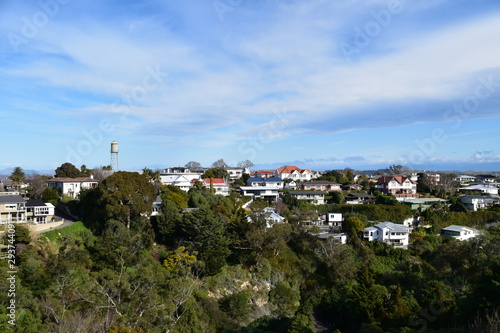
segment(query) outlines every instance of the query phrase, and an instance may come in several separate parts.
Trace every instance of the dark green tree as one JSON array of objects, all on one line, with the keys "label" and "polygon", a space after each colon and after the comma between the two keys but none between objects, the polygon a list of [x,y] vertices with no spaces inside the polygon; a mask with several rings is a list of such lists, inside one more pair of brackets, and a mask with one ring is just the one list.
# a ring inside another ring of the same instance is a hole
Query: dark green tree
[{"label": "dark green tree", "polygon": [[57,177],[66,178],[76,178],[81,176],[81,171],[72,164],[68,162],[67,162],[56,168],[55,172],[55,176]]},{"label": "dark green tree", "polygon": [[20,167],[15,167],[11,174],[11,176],[9,177],[12,181],[12,184],[14,188],[19,188],[24,182],[26,178],[26,176],[22,168]]}]

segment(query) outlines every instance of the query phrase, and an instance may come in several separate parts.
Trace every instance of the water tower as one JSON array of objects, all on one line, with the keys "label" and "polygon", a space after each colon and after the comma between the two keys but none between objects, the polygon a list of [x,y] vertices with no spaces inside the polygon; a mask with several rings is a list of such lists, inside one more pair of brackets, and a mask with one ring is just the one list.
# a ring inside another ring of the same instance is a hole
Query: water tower
[{"label": "water tower", "polygon": [[119,151],[118,146],[118,142],[114,141],[112,142],[111,143],[111,160],[110,164],[111,168],[113,171],[117,171],[119,170],[118,163],[118,153]]}]

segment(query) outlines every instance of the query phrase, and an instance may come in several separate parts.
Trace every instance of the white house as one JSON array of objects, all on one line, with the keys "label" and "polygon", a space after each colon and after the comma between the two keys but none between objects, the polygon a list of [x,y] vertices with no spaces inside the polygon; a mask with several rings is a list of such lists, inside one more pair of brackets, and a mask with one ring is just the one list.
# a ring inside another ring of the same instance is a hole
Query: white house
[{"label": "white house", "polygon": [[477,236],[480,234],[479,231],[473,228],[463,226],[455,225],[451,225],[449,226],[441,229],[441,236],[454,238],[460,241],[467,240],[468,240]]},{"label": "white house", "polygon": [[83,190],[98,187],[99,181],[95,179],[94,180],[92,175],[91,177],[68,178],[58,177],[53,178],[46,181],[48,187],[60,189],[62,195],[67,195],[72,198],[77,198],[80,192]]},{"label": "white house", "polygon": [[324,197],[325,197],[326,192],[322,191],[289,191],[288,194],[289,195],[296,198],[298,200],[302,200],[317,205],[321,205],[325,203]]},{"label": "white house", "polygon": [[[229,196],[230,192],[230,187],[227,181],[223,178],[204,178],[199,180],[204,183],[205,187],[210,190],[211,184],[212,184],[214,190],[214,194],[219,194],[225,196]],[[193,185],[196,181],[194,178],[192,182]]]},{"label": "white house", "polygon": [[476,180],[476,177],[468,175],[460,175],[454,179],[460,183],[461,184],[467,184]]},{"label": "white house", "polygon": [[278,187],[256,186],[243,186],[239,188],[241,195],[245,196],[249,196],[255,199],[259,198],[270,199],[274,200],[278,199],[279,193],[279,189]]},{"label": "white house", "polygon": [[471,195],[465,195],[467,196],[462,196],[458,198],[459,201],[466,206],[468,210],[475,211],[492,206],[496,204],[500,204],[500,197],[498,196],[491,196]]},{"label": "white house", "polygon": [[363,238],[368,241],[372,241],[377,240],[395,246],[407,246],[409,243],[409,239],[410,229],[406,226],[400,224],[396,224],[391,222],[383,222],[375,225],[371,227],[364,228]]},{"label": "white house", "polygon": [[242,177],[244,173],[247,174],[251,173],[250,172],[248,168],[234,167],[227,167],[226,170],[229,174],[230,179],[238,179]]},{"label": "white house", "polygon": [[329,226],[333,227],[334,230],[341,230],[342,228],[343,217],[342,213],[327,213],[326,216],[326,222]]},{"label": "white house", "polygon": [[341,191],[341,184],[328,181],[311,181],[307,182],[302,182],[298,184],[298,189],[301,190],[311,190],[332,191]]},{"label": "white house", "polygon": [[313,173],[308,169],[301,169],[295,166],[284,166],[286,167],[276,169],[275,174],[275,176],[280,178],[284,180],[285,179],[291,179],[297,181],[297,180],[302,181],[309,181],[313,178]]},{"label": "white house", "polygon": [[26,208],[27,222],[36,223],[46,223],[52,221],[55,213],[55,208],[53,204],[49,203],[45,203],[41,200],[31,199],[26,201]]},{"label": "white house", "polygon": [[497,187],[493,185],[473,185],[462,188],[458,190],[463,193],[479,192],[494,195],[498,195],[498,187]]},{"label": "white house", "polygon": [[183,190],[187,192],[191,187],[193,180],[200,180],[202,173],[200,172],[194,172],[186,168],[177,167],[179,168],[169,168],[160,173],[160,182],[164,185],[170,185],[178,187]]},{"label": "white house", "polygon": [[266,228],[270,228],[274,225],[277,224],[281,224],[285,223],[285,218],[282,216],[276,213],[273,208],[269,207],[266,207],[263,212],[255,212],[247,216],[248,223],[249,222],[253,222],[260,217],[264,219],[266,223]]}]

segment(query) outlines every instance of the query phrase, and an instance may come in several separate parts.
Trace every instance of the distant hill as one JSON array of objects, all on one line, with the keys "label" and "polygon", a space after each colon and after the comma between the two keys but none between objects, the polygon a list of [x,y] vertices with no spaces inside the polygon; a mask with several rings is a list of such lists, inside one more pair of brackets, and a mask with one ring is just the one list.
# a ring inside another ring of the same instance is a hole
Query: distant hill
[{"label": "distant hill", "polygon": [[[31,170],[23,170],[27,176],[31,175],[36,173],[42,175],[48,175],[50,176],[54,174],[54,170],[35,170],[29,169]],[[5,176],[9,176],[11,175],[14,168],[6,168],[0,170],[0,176],[5,177]]]}]

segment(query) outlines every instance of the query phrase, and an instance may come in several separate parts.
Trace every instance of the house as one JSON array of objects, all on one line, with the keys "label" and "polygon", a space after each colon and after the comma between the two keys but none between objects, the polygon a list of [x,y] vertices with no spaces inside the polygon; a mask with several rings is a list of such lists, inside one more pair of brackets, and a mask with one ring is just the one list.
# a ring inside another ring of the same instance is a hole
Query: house
[{"label": "house", "polygon": [[27,222],[36,224],[41,223],[45,223],[53,221],[55,213],[55,207],[50,203],[45,203],[41,200],[34,199],[26,200],[26,214]]},{"label": "house", "polygon": [[395,196],[398,200],[406,198],[416,198],[421,196],[417,192],[417,182],[410,179],[410,178],[402,176],[383,176],[379,178],[375,187],[377,190],[386,195],[390,194]]},{"label": "house", "polygon": [[240,179],[243,175],[244,174],[249,174],[250,172],[248,168],[236,167],[227,167],[226,170],[229,174],[229,178],[233,180],[236,179]]},{"label": "house", "polygon": [[343,216],[342,213],[327,213],[326,216],[326,222],[329,226],[333,228],[333,230],[337,230],[338,231],[342,229]]},{"label": "house", "polygon": [[472,194],[470,193],[481,193],[493,195],[498,195],[498,187],[491,185],[471,185],[466,187],[459,189],[459,192]]},{"label": "house", "polygon": [[397,224],[390,222],[383,222],[375,225],[371,227],[364,228],[363,238],[368,241],[373,241],[377,240],[395,246],[406,246],[409,244],[409,240],[410,228],[401,224]]},{"label": "house", "polygon": [[449,226],[441,229],[441,236],[446,237],[455,238],[455,239],[460,241],[472,239],[480,234],[479,231],[473,228],[463,226],[455,225],[451,225]]},{"label": "house", "polygon": [[242,196],[248,196],[253,198],[254,199],[262,198],[265,199],[270,199],[274,200],[278,199],[279,193],[279,188],[277,187],[259,186],[243,186],[239,188],[239,191]]},{"label": "house", "polygon": [[289,181],[287,181],[284,185],[284,189],[289,190],[296,190],[297,188],[297,183],[295,181],[291,180]]},{"label": "house", "polygon": [[79,193],[83,190],[98,187],[99,181],[95,179],[94,180],[92,175],[91,177],[68,178],[58,177],[53,178],[46,181],[48,187],[55,188],[59,188],[61,195],[67,195],[74,199],[78,197]]},{"label": "house", "polygon": [[276,187],[280,189],[282,189],[284,185],[284,183],[282,179],[275,177],[270,177],[268,178],[249,178],[247,181],[247,185],[250,186],[271,187]]},{"label": "house", "polygon": [[363,190],[363,186],[359,184],[347,184],[342,186],[342,189],[348,191],[350,190],[359,191]]},{"label": "house", "polygon": [[494,175],[478,175],[476,178],[478,179],[476,180],[487,183],[492,183],[496,182],[496,179],[500,178]]},{"label": "house", "polygon": [[17,223],[22,223],[26,222],[26,200],[19,195],[0,194],[0,223],[8,223],[12,222]]},{"label": "house", "polygon": [[266,207],[263,212],[255,212],[247,216],[248,223],[249,222],[255,222],[259,220],[259,218],[261,218],[265,221],[266,225],[266,228],[270,228],[274,225],[277,224],[281,224],[285,223],[285,218],[282,216],[276,213],[274,209],[270,207]]},{"label": "house", "polygon": [[460,175],[454,179],[459,182],[461,185],[471,183],[469,182],[474,182],[476,179],[476,177],[468,175]]},{"label": "house", "polygon": [[297,181],[309,181],[313,178],[313,173],[308,169],[301,169],[295,166],[284,166],[286,167],[276,169],[275,174],[275,176],[280,178],[284,180],[285,179],[291,179]]},{"label": "house", "polygon": [[341,191],[341,184],[336,183],[328,181],[311,181],[307,182],[302,182],[297,185],[298,190],[311,190],[332,191]]},{"label": "house", "polygon": [[[204,178],[199,181],[203,182],[206,188],[209,189],[213,186],[214,192],[214,194],[219,194],[225,196],[229,196],[230,192],[230,188],[228,182],[223,178]],[[193,185],[197,180],[193,179],[191,182]]]},{"label": "house", "polygon": [[200,180],[202,173],[200,172],[194,172],[186,168],[176,167],[178,168],[172,168],[166,169],[160,173],[160,182],[164,185],[170,185],[178,187],[183,190],[187,192],[191,188],[193,180]]},{"label": "house", "polygon": [[256,178],[270,178],[275,176],[275,175],[274,171],[266,170],[258,170],[260,171],[255,171],[250,173],[250,176]]},{"label": "house", "polygon": [[321,232],[318,234],[318,238],[322,240],[332,241],[332,242],[340,244],[346,244],[347,240],[347,235],[344,233],[325,232]]},{"label": "house", "polygon": [[157,196],[155,200],[152,204],[152,211],[151,216],[156,216],[160,214],[161,207],[163,202],[160,196]]},{"label": "house", "polygon": [[409,199],[406,199],[400,202],[408,206],[413,210],[417,210],[421,212],[426,210],[432,206],[433,205],[439,203],[444,204],[448,203],[448,200],[439,198],[413,198]]},{"label": "house", "polygon": [[467,196],[462,196],[457,199],[469,209],[469,210],[474,211],[487,208],[492,206],[496,204],[500,204],[500,196],[492,196],[470,195],[465,195]]},{"label": "house", "polygon": [[326,192],[322,191],[289,191],[288,194],[289,195],[299,200],[307,201],[308,202],[317,205],[321,205],[325,203],[324,197],[325,197]]},{"label": "house", "polygon": [[376,199],[376,197],[367,193],[351,193],[345,197],[346,203],[347,204],[371,204],[375,203]]}]

